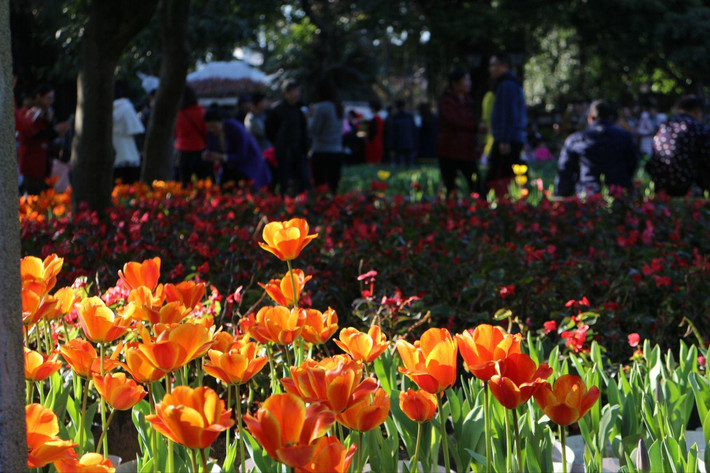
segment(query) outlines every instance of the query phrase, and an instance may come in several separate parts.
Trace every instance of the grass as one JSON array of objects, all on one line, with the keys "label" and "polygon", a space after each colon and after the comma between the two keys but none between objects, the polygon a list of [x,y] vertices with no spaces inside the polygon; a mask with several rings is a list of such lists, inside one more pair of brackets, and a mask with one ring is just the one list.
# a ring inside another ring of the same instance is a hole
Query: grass
[{"label": "grass", "polygon": [[[413,167],[392,167],[385,164],[344,166],[340,187],[340,192],[345,193],[370,189],[373,182],[383,182],[387,183],[387,189],[381,192],[390,197],[397,195],[405,196],[414,201],[433,198],[442,195],[445,191],[436,161],[431,160],[417,162]],[[556,162],[551,162],[529,164],[528,177],[530,184],[538,179],[542,179],[544,189],[552,191],[556,172]],[[466,193],[466,183],[460,174],[457,179],[457,187]],[[484,179],[487,168],[482,166],[480,172]]]}]

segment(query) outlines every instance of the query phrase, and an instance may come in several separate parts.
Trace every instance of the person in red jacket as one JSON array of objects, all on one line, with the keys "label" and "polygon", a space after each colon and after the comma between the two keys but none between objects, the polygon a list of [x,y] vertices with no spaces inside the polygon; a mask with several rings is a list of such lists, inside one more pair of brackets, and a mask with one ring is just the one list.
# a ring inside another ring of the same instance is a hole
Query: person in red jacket
[{"label": "person in red jacket", "polygon": [[[456,191],[455,181],[458,171],[462,173],[467,183],[469,192],[478,192],[479,188],[480,177],[477,162],[480,156],[480,150],[477,145],[476,138],[478,130],[478,124],[474,116],[473,101],[470,95],[471,81],[469,73],[462,69],[456,69],[449,76],[449,84],[443,95],[439,105],[439,132],[437,144],[437,152],[440,170],[447,193],[447,197]],[[475,183],[473,178],[475,174]]]},{"label": "person in red jacket", "polygon": [[206,147],[207,130],[204,119],[205,111],[202,106],[198,104],[195,92],[190,86],[186,86],[183,95],[181,107],[178,112],[175,135],[176,135],[175,148],[178,153],[178,172],[179,178],[183,185],[187,185],[194,176],[198,179],[213,179],[212,164],[202,159],[202,153]]},{"label": "person in red jacket", "polygon": [[373,116],[372,118],[368,123],[367,141],[365,147],[366,163],[371,164],[381,163],[384,151],[383,146],[384,120],[379,114],[382,106],[379,100],[372,100],[369,105]]},{"label": "person in red jacket", "polygon": [[29,194],[38,194],[49,187],[44,180],[50,176],[51,168],[51,159],[48,153],[50,142],[70,129],[70,121],[56,123],[52,107],[54,100],[54,88],[48,84],[43,84],[37,88],[34,97],[34,103],[31,107],[20,109],[20,120],[16,121],[19,143],[18,155],[20,172],[23,177],[24,190]]}]

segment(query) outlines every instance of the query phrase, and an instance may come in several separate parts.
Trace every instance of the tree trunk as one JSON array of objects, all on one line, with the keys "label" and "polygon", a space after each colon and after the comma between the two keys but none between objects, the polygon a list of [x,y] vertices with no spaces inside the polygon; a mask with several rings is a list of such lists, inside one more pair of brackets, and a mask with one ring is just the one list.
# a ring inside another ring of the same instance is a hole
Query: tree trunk
[{"label": "tree trunk", "polygon": [[142,167],[141,180],[146,183],[150,183],[154,180],[173,180],[174,150],[173,143],[175,123],[185,84],[189,60],[188,53],[187,32],[190,4],[190,0],[161,0],[159,8],[160,13],[161,49],[162,53],[160,75],[160,84],[156,94],[154,109],[151,114],[144,149],[145,158]]},{"label": "tree trunk", "polygon": [[120,55],[132,37],[146,25],[154,13],[158,0],[144,0],[137,2],[126,0],[93,0],[90,6],[89,19],[85,29],[82,48],[82,62],[77,81],[77,103],[74,140],[72,144],[71,171],[73,205],[75,209],[83,202],[87,203],[90,209],[102,212],[111,205],[111,195],[113,188],[113,168],[115,153],[112,143],[112,119],[114,88],[114,73]]},{"label": "tree trunk", "polygon": [[0,77],[0,161],[0,342],[4,348],[0,352],[0,471],[27,471],[26,426],[24,408],[24,368],[21,302],[20,261],[20,236],[17,186],[18,178],[14,132],[13,97],[11,71],[12,58],[8,0],[0,0]]}]

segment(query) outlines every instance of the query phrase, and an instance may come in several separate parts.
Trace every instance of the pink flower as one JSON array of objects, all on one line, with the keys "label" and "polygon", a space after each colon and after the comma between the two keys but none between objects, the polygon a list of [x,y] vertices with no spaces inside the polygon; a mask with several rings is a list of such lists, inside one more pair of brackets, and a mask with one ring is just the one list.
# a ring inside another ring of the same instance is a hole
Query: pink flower
[{"label": "pink flower", "polygon": [[699,365],[704,366],[705,366],[706,362],[706,358],[703,356],[698,356],[697,361]]},{"label": "pink flower", "polygon": [[637,333],[632,333],[628,335],[628,342],[631,347],[636,347],[639,345],[640,341],[640,335]]}]

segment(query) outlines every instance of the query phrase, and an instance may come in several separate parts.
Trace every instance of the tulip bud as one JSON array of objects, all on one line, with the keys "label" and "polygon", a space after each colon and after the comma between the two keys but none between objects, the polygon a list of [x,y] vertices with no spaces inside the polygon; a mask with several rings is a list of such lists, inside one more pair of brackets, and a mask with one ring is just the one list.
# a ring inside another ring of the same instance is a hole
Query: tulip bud
[{"label": "tulip bud", "polygon": [[636,451],[635,461],[635,465],[637,469],[641,472],[645,473],[649,473],[651,470],[649,454],[644,442],[643,438],[640,438],[638,444]]}]

